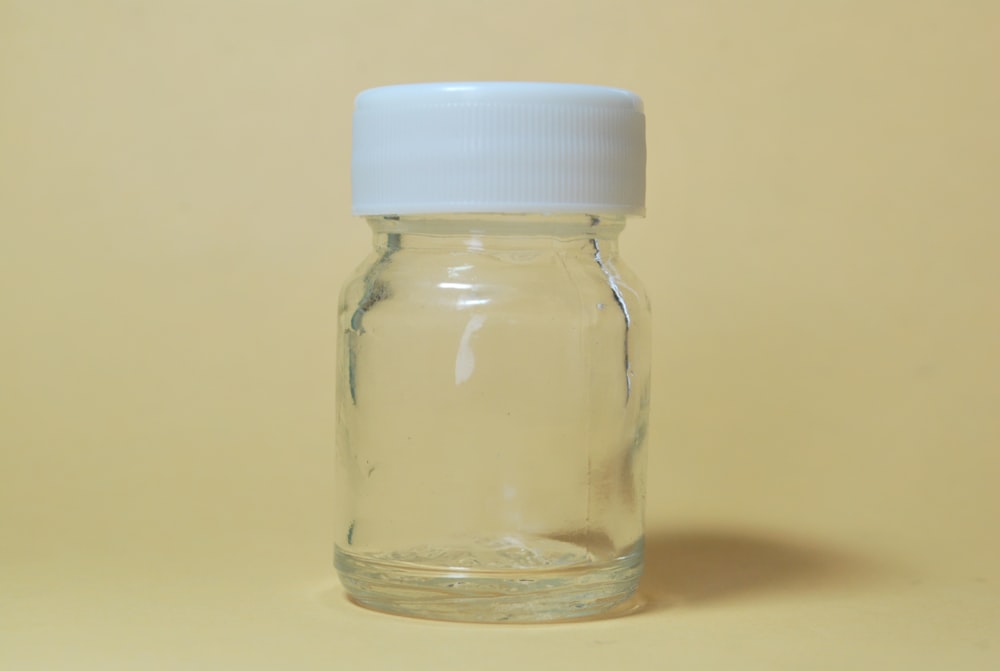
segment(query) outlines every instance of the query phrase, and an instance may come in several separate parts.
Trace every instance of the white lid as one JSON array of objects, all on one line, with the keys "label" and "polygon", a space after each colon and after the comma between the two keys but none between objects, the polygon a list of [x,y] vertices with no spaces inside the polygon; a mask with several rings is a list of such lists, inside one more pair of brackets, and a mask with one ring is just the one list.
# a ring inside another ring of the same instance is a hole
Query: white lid
[{"label": "white lid", "polygon": [[363,92],[356,97],[353,123],[352,190],[353,213],[360,215],[391,215],[445,213],[542,213],[639,214],[644,213],[645,181],[645,120],[641,98],[621,89],[572,84],[487,82],[415,84],[374,88]]}]

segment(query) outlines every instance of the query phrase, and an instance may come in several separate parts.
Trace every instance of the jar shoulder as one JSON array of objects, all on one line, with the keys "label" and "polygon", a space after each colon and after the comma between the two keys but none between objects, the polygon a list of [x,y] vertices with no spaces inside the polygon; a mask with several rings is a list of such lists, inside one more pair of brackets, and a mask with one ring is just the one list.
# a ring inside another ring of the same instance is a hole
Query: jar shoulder
[{"label": "jar shoulder", "polygon": [[576,303],[602,299],[609,292],[638,310],[648,310],[649,302],[644,286],[634,271],[619,254],[605,252],[599,244],[589,244],[570,251],[542,252],[519,250],[494,253],[479,251],[431,253],[424,250],[388,249],[369,255],[344,284],[341,294],[341,309],[370,308],[379,303],[418,305],[423,308],[509,307],[513,303],[573,307]]}]

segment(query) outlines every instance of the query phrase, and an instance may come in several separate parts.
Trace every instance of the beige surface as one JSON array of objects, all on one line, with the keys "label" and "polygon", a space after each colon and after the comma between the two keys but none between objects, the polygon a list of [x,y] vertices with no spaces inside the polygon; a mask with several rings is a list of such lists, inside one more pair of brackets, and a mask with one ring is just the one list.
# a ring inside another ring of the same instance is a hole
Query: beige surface
[{"label": "beige surface", "polygon": [[[1000,85],[1000,4],[967,1],[570,2],[566,1],[36,2],[0,3],[0,669],[453,668],[1000,669],[1000,538],[998,532],[1000,345]],[[456,626],[380,616],[345,603],[331,569],[334,302],[339,284],[368,248],[366,227],[348,217],[349,118],[353,93],[369,85],[440,79],[539,79],[621,85],[644,95],[649,116],[649,218],[625,231],[624,252],[647,282],[658,318],[650,482],[650,565],[640,614],[602,622],[536,627]]]}]

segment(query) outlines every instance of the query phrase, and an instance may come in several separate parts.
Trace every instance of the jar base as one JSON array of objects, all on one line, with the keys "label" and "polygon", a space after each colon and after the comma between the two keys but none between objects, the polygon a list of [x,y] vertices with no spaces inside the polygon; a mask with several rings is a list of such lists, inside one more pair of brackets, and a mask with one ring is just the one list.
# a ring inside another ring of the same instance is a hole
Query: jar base
[{"label": "jar base", "polygon": [[604,561],[597,560],[582,547],[559,541],[543,540],[546,545],[517,543],[518,555],[513,558],[510,543],[494,542],[486,545],[491,551],[485,554],[480,543],[476,551],[457,549],[385,554],[361,554],[335,547],[335,565],[342,584],[352,599],[361,605],[384,612],[431,619],[474,622],[537,622],[580,618],[607,613],[625,602],[635,593],[642,570],[642,542],[637,543],[627,555]]}]

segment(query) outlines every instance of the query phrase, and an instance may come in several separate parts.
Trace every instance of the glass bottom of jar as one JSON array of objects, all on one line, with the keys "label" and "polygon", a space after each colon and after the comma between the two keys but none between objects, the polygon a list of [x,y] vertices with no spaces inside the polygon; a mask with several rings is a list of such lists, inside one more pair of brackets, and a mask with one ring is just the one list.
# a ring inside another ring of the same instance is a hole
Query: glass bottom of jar
[{"label": "glass bottom of jar", "polygon": [[441,620],[487,622],[537,622],[578,618],[608,613],[626,601],[635,593],[642,570],[642,541],[638,542],[626,555],[602,561],[579,545],[547,538],[525,539],[502,538],[493,540],[481,540],[450,548],[423,548],[387,553],[358,553],[335,547],[335,565],[341,582],[351,598],[361,605],[389,613]]}]

